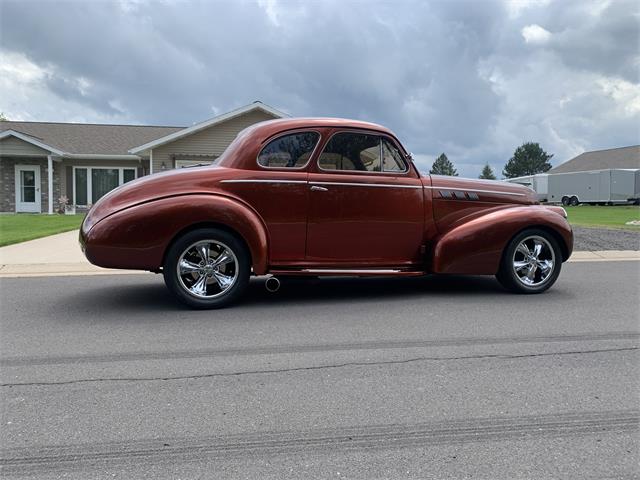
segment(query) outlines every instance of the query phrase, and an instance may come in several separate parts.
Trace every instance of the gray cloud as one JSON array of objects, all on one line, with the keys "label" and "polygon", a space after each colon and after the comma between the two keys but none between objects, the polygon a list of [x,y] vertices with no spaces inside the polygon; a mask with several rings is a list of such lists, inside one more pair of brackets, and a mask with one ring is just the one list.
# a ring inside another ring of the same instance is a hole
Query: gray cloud
[{"label": "gray cloud", "polygon": [[[582,150],[638,143],[640,113],[637,9],[636,2],[559,2],[519,9],[516,15],[501,1],[417,2],[293,2],[123,1],[69,2],[0,0],[0,49],[14,59],[21,58],[45,72],[26,81],[6,79],[0,97],[0,108],[10,115],[36,120],[71,120],[136,122],[187,125],[258,99],[295,115],[341,116],[371,120],[390,126],[421,160],[423,167],[443,150],[458,164],[463,175],[476,175],[487,160],[499,171],[516,146],[526,140],[538,141],[561,162]],[[550,32],[549,40],[535,45],[525,42],[521,29],[534,24]],[[34,101],[27,102],[26,83]]]}]

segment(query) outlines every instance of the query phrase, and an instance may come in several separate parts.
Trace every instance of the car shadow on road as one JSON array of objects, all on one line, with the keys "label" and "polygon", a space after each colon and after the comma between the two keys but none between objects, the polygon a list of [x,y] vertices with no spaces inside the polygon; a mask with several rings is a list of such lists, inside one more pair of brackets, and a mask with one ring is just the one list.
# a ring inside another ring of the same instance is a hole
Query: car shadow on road
[{"label": "car shadow on road", "polygon": [[[426,276],[428,277],[384,278],[288,278],[283,280],[280,290],[273,293],[266,290],[264,285],[265,277],[252,279],[246,293],[231,309],[251,309],[269,307],[284,307],[303,304],[317,307],[328,302],[361,303],[404,301],[419,297],[443,298],[463,296],[509,295],[492,277],[472,276]],[[127,314],[138,311],[152,312],[189,311],[190,309],[179,302],[170,295],[161,279],[150,277],[134,276],[125,278],[121,276],[116,283],[112,281],[102,283],[98,286],[92,282],[80,291],[69,293],[69,299],[61,301],[60,305],[65,305],[65,309],[74,309],[86,312],[93,311]]]},{"label": "car shadow on road", "polygon": [[383,278],[353,278],[339,277],[316,279],[290,278],[283,280],[279,291],[272,293],[265,290],[263,279],[257,279],[252,282],[249,290],[242,302],[247,305],[257,305],[276,302],[288,303],[338,301],[400,300],[418,296],[435,296],[480,295],[493,294],[504,291],[493,277],[469,276],[425,276],[427,277]]}]

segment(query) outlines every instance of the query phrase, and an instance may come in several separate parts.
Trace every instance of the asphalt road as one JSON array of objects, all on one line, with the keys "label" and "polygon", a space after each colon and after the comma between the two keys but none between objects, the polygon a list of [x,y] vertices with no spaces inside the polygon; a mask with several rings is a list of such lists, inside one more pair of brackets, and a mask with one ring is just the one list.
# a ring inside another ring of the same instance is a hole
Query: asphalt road
[{"label": "asphalt road", "polygon": [[160,276],[142,275],[1,279],[0,355],[2,404],[0,438],[0,465],[6,477],[59,478],[493,478],[638,478],[639,424],[640,262],[565,263],[558,285],[544,295],[522,297],[504,292],[492,278],[435,277],[420,279],[330,279],[289,283],[276,294],[268,294],[257,280],[242,304],[220,311],[190,311],[168,297]]}]

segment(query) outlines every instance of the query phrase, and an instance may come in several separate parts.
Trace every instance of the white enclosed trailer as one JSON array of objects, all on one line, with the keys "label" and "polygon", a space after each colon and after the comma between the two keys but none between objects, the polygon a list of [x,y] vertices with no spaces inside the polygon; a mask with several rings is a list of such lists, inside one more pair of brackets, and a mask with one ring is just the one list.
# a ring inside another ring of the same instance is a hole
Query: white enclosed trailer
[{"label": "white enclosed trailer", "polygon": [[506,181],[523,185],[533,189],[536,193],[538,201],[544,202],[548,200],[548,174],[537,174],[535,175],[531,175],[507,179]]},{"label": "white enclosed trailer", "polygon": [[608,203],[622,203],[637,202],[640,197],[640,169],[605,169],[590,171],[552,174],[548,174],[548,201],[560,203],[564,205],[577,205],[581,203],[603,204]]}]

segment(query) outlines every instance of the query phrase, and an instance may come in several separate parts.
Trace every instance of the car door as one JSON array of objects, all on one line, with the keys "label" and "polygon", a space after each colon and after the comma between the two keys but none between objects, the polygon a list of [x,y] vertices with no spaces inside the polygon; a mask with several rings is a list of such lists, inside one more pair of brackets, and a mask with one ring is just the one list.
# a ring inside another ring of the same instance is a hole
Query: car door
[{"label": "car door", "polygon": [[408,266],[421,263],[421,248],[424,232],[423,187],[418,175],[407,160],[394,139],[376,132],[357,130],[334,130],[309,173],[309,208],[307,228],[306,261],[311,265],[322,264],[349,267]]},{"label": "car door", "polygon": [[255,169],[244,170],[242,178],[230,179],[225,181],[225,188],[255,209],[266,224],[269,238],[269,257],[272,265],[292,264],[305,258],[306,228],[309,192],[307,167],[321,137],[317,130],[301,129],[303,130],[288,131],[266,140],[261,147],[257,156]]}]

